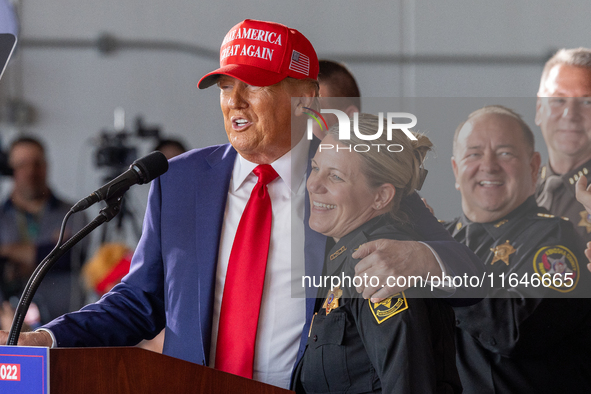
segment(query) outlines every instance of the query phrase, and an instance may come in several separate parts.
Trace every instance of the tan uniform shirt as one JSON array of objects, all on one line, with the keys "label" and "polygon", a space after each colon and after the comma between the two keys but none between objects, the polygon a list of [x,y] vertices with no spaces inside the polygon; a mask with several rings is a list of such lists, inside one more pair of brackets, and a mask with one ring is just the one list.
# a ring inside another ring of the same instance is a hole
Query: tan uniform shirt
[{"label": "tan uniform shirt", "polygon": [[538,205],[547,209],[551,214],[569,219],[574,225],[576,230],[582,237],[587,242],[591,241],[591,215],[589,215],[581,203],[576,200],[575,193],[575,186],[576,182],[580,177],[585,176],[590,183],[591,181],[591,160],[571,171],[562,175],[554,173],[548,163],[541,167],[536,188],[536,201]]}]

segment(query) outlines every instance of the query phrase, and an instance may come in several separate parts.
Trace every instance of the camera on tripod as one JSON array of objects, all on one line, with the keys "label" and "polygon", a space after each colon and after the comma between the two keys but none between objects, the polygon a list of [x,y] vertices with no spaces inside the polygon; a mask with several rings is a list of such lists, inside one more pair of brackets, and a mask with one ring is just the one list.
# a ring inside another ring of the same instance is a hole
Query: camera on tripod
[{"label": "camera on tripod", "polygon": [[[114,130],[102,130],[98,137],[94,160],[95,166],[100,169],[104,169],[102,182],[109,182],[118,176],[130,166],[138,157],[138,153],[142,153],[141,140],[152,139],[151,143],[155,145],[160,139],[160,130],[159,126],[145,125],[142,116],[136,116],[133,129],[129,130],[125,129],[125,114],[123,109],[119,107],[114,111]],[[117,218],[112,224],[110,230],[104,225],[100,240],[101,245],[107,242],[108,234],[118,242],[124,239],[130,243],[137,243],[141,235],[141,212],[134,208],[132,203],[124,199],[121,206],[121,210]],[[127,233],[126,229],[130,229],[133,233]]]},{"label": "camera on tripod", "polygon": [[100,133],[98,146],[95,156],[95,163],[98,168],[109,168],[118,171],[127,168],[132,162],[138,158],[138,149],[129,141],[135,137],[144,138],[155,138],[157,141],[160,137],[160,128],[156,126],[145,126],[142,116],[137,116],[135,122],[135,130],[128,132],[121,129],[117,131],[103,131]]},{"label": "camera on tripod", "polygon": [[117,168],[129,166],[137,157],[137,148],[128,145],[128,134],[125,132],[115,132],[117,133],[102,131],[100,137],[99,146],[96,152],[95,161],[98,168],[102,167]]}]

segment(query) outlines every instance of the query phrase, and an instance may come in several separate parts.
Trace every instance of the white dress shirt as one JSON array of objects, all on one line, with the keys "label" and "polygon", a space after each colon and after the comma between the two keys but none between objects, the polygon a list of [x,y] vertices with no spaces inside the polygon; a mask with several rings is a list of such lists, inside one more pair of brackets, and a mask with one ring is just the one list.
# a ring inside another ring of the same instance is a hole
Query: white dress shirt
[{"label": "white dress shirt", "polygon": [[[268,258],[256,339],[253,375],[253,379],[288,389],[291,374],[296,358],[301,334],[305,320],[305,298],[292,296],[292,285],[301,285],[301,277],[304,271],[304,210],[309,141],[303,137],[300,142],[289,152],[271,164],[280,177],[268,184],[268,190],[271,200],[273,214]],[[228,196],[219,249],[219,257],[216,274],[215,301],[213,312],[210,366],[215,366],[215,357],[219,320],[225,280],[231,249],[239,222],[250,195],[258,179],[252,171],[257,165],[237,155],[228,192]]]}]

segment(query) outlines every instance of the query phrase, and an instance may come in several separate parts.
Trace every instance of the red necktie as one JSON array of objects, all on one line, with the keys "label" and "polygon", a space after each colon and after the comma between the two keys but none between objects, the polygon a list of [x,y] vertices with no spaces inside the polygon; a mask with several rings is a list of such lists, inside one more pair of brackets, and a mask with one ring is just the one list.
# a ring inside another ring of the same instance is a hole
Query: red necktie
[{"label": "red necktie", "polygon": [[239,223],[229,259],[223,294],[219,323],[216,353],[215,368],[226,372],[252,379],[256,335],[270,241],[272,214],[271,202],[266,185],[279,176],[269,164],[257,166],[252,172],[258,176],[258,181],[253,189]]}]

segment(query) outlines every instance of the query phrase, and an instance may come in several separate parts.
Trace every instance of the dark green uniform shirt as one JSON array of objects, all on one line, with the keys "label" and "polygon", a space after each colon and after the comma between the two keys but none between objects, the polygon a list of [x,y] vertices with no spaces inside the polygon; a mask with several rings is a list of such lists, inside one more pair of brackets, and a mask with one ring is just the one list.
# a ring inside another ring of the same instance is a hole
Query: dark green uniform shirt
[{"label": "dark green uniform shirt", "polygon": [[[494,280],[494,287],[490,289],[488,297],[472,307],[455,307],[456,323],[457,366],[465,393],[591,393],[591,299],[571,297],[589,297],[591,280],[583,253],[584,246],[570,222],[548,214],[544,208],[538,208],[533,196],[501,220],[491,223],[473,223],[463,216],[445,225],[455,239],[468,245],[485,264],[485,280]],[[556,281],[550,284],[547,279],[555,277]],[[531,278],[545,278],[546,288],[541,280]]]},{"label": "dark green uniform shirt", "polygon": [[578,233],[582,236],[585,242],[591,241],[591,215],[589,215],[581,203],[576,200],[575,191],[575,185],[577,180],[581,177],[585,176],[590,184],[591,182],[591,160],[579,167],[565,174],[561,175],[555,174],[552,170],[549,164],[544,165],[540,170],[536,187],[536,198],[538,205],[547,209],[551,214],[569,219],[573,224]]}]

